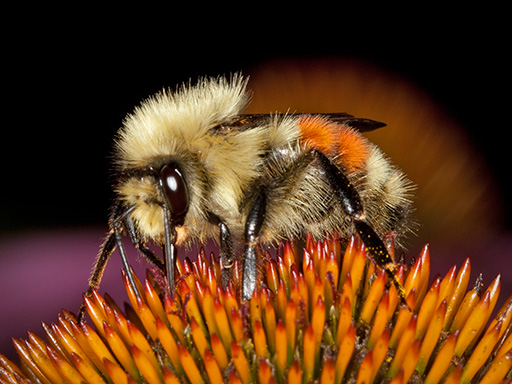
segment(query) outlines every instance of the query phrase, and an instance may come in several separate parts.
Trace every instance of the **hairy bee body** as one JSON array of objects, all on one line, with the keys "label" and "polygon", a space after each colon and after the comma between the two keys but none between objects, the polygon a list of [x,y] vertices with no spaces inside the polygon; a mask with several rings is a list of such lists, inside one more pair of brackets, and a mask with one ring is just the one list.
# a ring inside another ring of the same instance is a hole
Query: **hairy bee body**
[{"label": "hairy bee body", "polygon": [[[359,119],[343,113],[316,114],[243,115],[247,102],[246,81],[239,76],[235,76],[229,81],[224,78],[202,80],[195,86],[185,86],[174,93],[165,91],[146,100],[127,117],[115,140],[115,187],[116,199],[110,218],[110,232],[97,259],[89,284],[89,295],[98,284],[111,253],[118,247],[126,270],[130,271],[121,239],[122,233],[127,233],[132,243],[154,264],[165,270],[172,290],[174,283],[174,263],[177,248],[212,239],[219,241],[223,286],[229,282],[233,261],[237,258],[243,261],[242,295],[244,299],[250,298],[257,283],[257,247],[275,244],[281,240],[299,238],[308,232],[318,239],[335,231],[343,238],[355,233],[362,238],[370,255],[388,274],[399,289],[400,285],[394,274],[394,264],[381,239],[389,235],[403,235],[408,229],[410,183],[361,132],[385,125],[371,120]],[[164,260],[154,255],[146,245],[149,240],[163,246]]]},{"label": "hairy bee body", "polygon": [[[240,77],[229,83],[222,78],[218,80],[206,80],[195,87],[185,88],[173,95],[162,93],[148,100],[127,119],[117,142],[117,164],[120,175],[129,168],[160,167],[171,160],[181,164],[190,195],[189,209],[183,225],[177,228],[177,245],[187,245],[198,240],[218,238],[218,227],[208,219],[208,212],[213,212],[225,222],[234,238],[242,239],[249,208],[259,188],[264,187],[268,190],[266,215],[259,237],[260,244],[271,244],[277,240],[294,238],[308,231],[317,239],[334,230],[342,234],[351,233],[351,221],[337,201],[331,186],[316,159],[311,160],[304,154],[313,149],[320,151],[338,165],[358,191],[363,201],[366,221],[382,236],[393,233],[402,234],[407,230],[410,184],[402,173],[385,158],[381,151],[353,128],[318,115],[276,115],[257,121],[257,125],[249,128],[238,122],[247,102],[245,83]],[[118,198],[127,205],[135,207],[131,214],[138,232],[146,240],[163,240],[164,228],[161,204],[165,201],[155,179],[137,176],[122,180],[117,186]],[[229,125],[236,121],[236,126]]]}]

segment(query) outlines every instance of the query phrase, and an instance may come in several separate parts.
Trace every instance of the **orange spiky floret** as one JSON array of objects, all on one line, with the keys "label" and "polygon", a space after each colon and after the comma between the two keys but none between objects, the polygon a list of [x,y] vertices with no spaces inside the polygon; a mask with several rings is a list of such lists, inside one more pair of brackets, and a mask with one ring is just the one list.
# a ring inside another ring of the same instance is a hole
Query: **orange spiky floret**
[{"label": "orange spiky floret", "polygon": [[512,379],[512,295],[505,303],[493,320],[488,322],[500,293],[500,275],[484,291],[480,281],[468,291],[470,263],[467,259],[461,269],[451,268],[444,277],[436,277],[429,286],[430,254],[427,246],[412,266],[397,267],[397,279],[403,282],[408,306],[401,305],[395,286],[389,282],[385,273],[374,267],[366,256],[363,244],[353,237],[342,254],[339,240],[334,235],[321,242],[308,237],[301,256],[293,243],[284,244],[274,259],[267,254],[262,273],[262,283],[248,302],[239,301],[240,274],[236,273],[225,290],[217,282],[220,272],[219,260],[201,251],[195,261],[187,259],[178,262],[178,273],[175,296],[171,297],[159,271],[149,272],[143,282],[136,278],[142,297],[136,296],[123,272],[123,281],[133,310],[124,313],[108,295],[101,296],[97,291],[83,299],[93,328],[86,323],[76,324],[75,316],[64,310],[53,325],[42,324],[46,340],[30,332],[27,340],[13,340],[20,359],[18,366],[0,354],[0,383],[121,382],[176,383],[181,382],[306,383],[316,379],[320,383],[369,382],[437,382],[494,383]]}]

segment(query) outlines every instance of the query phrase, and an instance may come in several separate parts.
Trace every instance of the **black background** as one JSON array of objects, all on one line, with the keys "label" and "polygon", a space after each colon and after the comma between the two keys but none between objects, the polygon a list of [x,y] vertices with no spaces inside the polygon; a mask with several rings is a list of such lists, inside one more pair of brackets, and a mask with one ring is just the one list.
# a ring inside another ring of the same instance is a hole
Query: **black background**
[{"label": "black background", "polygon": [[[368,61],[417,83],[467,129],[473,142],[485,156],[506,197],[510,196],[509,167],[509,119],[510,83],[508,41],[504,28],[495,18],[500,12],[486,14],[474,9],[470,16],[461,16],[458,11],[448,14],[437,12],[389,17],[382,15],[372,18],[360,13],[330,16],[321,13],[312,20],[288,17],[285,24],[281,24],[280,17],[263,12],[244,22],[243,17],[215,19],[203,22],[189,15],[181,17],[175,13],[164,24],[165,18],[139,26],[137,16],[127,19],[113,17],[97,20],[92,16],[81,18],[77,16],[18,20],[16,33],[5,36],[3,80],[1,172],[2,176],[0,222],[1,233],[33,227],[57,227],[105,223],[111,196],[108,173],[112,140],[123,119],[142,99],[164,87],[172,87],[203,75],[214,76],[240,71],[247,73],[260,63],[277,58],[356,58]],[[507,227],[511,225],[510,206],[506,201]]]}]

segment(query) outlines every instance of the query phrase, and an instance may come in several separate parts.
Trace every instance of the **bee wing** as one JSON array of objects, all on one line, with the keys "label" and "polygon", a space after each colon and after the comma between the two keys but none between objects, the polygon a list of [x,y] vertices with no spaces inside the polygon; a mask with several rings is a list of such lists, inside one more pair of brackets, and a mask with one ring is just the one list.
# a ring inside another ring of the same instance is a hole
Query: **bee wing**
[{"label": "bee wing", "polygon": [[[386,124],[378,121],[364,118],[358,118],[346,113],[312,113],[311,115],[317,115],[324,116],[333,121],[345,124],[362,132],[368,132],[386,126]],[[245,115],[240,115],[236,120],[232,121],[227,125],[231,128],[234,128],[238,130],[244,130],[253,128],[259,126],[268,122],[273,115],[269,114],[249,114]],[[302,115],[299,113],[295,115]]]},{"label": "bee wing", "polygon": [[321,113],[318,115],[326,116],[331,120],[337,122],[345,124],[358,130],[361,132],[368,132],[386,126],[386,124],[381,122],[369,119],[363,118],[358,118],[351,115],[347,113]]}]

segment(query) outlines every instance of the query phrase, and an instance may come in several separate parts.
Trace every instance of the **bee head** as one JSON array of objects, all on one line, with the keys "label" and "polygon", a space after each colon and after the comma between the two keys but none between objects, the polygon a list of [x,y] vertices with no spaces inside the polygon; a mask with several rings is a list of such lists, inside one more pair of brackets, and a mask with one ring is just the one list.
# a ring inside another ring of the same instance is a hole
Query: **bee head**
[{"label": "bee head", "polygon": [[142,238],[159,240],[163,239],[165,229],[164,224],[163,213],[166,209],[169,215],[170,223],[175,228],[183,227],[189,211],[191,198],[191,191],[187,182],[187,172],[179,161],[167,159],[161,162],[157,161],[150,165],[123,169],[118,172],[116,190],[118,199],[125,212],[129,211],[130,217],[136,226]]}]

